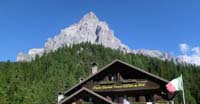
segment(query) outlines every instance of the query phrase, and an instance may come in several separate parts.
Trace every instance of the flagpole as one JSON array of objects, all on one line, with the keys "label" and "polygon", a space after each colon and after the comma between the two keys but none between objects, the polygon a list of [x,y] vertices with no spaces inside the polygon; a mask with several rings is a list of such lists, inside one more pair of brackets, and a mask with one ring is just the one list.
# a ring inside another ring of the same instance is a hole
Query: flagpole
[{"label": "flagpole", "polygon": [[187,104],[185,102],[185,95],[183,83],[183,78],[181,73],[182,85],[182,92],[183,100],[183,104]]}]

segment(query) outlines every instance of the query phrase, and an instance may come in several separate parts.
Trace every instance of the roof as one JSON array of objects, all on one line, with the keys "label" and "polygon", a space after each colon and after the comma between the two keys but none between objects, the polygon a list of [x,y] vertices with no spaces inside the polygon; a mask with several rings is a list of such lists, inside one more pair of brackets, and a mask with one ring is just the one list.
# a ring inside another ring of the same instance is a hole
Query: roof
[{"label": "roof", "polygon": [[61,101],[61,104],[63,104],[67,101],[79,94],[83,92],[84,91],[85,91],[90,94],[91,94],[100,99],[108,103],[109,104],[115,104],[113,102],[98,94],[84,87],[82,88],[68,97]]},{"label": "roof", "polygon": [[98,74],[102,72],[102,71],[106,69],[110,66],[116,63],[117,63],[117,62],[132,68],[133,69],[148,75],[161,81],[165,83],[168,83],[169,81],[160,77],[150,73],[139,68],[135,66],[129,64],[118,59],[117,59],[113,61],[112,62],[101,69],[95,74],[91,75],[87,78],[85,79],[81,82],[69,89],[68,91],[64,92],[64,95],[69,95],[67,94],[76,88],[80,86],[88,81]]}]

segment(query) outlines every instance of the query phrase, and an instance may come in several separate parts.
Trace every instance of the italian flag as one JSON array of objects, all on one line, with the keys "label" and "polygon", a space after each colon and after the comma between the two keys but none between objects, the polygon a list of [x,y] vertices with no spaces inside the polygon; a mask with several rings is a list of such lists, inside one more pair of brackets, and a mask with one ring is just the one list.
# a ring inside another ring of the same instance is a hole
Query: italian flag
[{"label": "italian flag", "polygon": [[167,84],[166,87],[169,92],[174,93],[174,92],[183,90],[183,85],[182,87],[183,80],[182,79],[182,75],[180,76],[179,77],[174,79]]}]

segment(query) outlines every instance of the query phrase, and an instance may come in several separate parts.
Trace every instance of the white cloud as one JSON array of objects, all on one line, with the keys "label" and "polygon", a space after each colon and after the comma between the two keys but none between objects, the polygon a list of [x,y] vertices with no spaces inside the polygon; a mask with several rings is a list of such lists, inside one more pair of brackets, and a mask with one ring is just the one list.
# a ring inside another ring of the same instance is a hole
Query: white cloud
[{"label": "white cloud", "polygon": [[192,48],[192,50],[195,54],[200,55],[200,47],[196,47]]},{"label": "white cloud", "polygon": [[183,62],[190,63],[191,64],[200,65],[200,47],[191,47],[191,48],[190,50],[190,46],[185,43],[179,45],[180,49],[180,50],[182,53],[182,55],[179,55],[178,58],[180,60]]},{"label": "white cloud", "polygon": [[182,53],[185,54],[189,51],[190,48],[188,47],[190,46],[185,43],[183,43],[179,45],[179,47]]}]

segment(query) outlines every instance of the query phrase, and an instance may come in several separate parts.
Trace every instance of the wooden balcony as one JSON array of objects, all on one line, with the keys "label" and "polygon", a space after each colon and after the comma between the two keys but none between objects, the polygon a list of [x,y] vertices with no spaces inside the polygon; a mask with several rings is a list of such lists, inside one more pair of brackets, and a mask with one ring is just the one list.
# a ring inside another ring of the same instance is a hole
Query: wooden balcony
[{"label": "wooden balcony", "polygon": [[[166,101],[164,102],[152,102],[152,104],[171,104],[171,103]],[[130,102],[130,104],[147,104],[147,102]],[[92,102],[82,102],[79,104],[95,104]],[[122,104],[120,103],[113,103],[116,104]]]},{"label": "wooden balcony", "polygon": [[[164,102],[152,102],[152,104],[170,104],[170,102],[166,102],[168,101]],[[129,104],[147,104],[147,102],[132,102]]]}]

